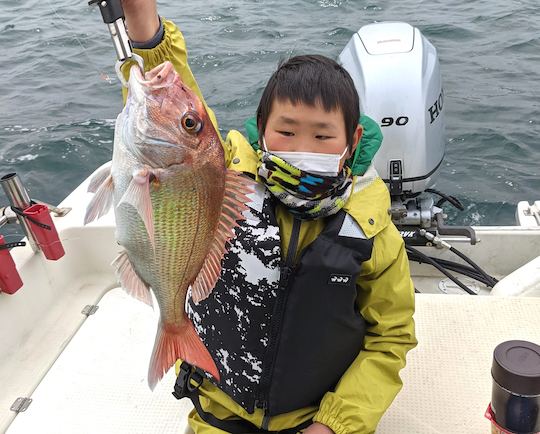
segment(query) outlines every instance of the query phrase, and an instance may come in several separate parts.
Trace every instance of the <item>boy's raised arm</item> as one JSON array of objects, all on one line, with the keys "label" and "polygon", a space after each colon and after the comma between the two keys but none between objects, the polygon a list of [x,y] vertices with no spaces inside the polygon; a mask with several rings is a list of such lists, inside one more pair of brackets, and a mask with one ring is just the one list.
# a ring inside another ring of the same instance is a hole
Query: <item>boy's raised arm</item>
[{"label": "boy's raised arm", "polygon": [[153,38],[160,28],[160,23],[157,11],[157,7],[156,0],[122,0],[122,4],[124,12],[129,35],[132,41],[137,42],[144,42]]},{"label": "boy's raised arm", "polygon": [[[159,17],[157,10],[157,0],[122,0],[128,34],[134,45],[134,52],[143,58],[145,72],[166,61],[170,61],[183,81],[201,100],[205,106],[211,120],[224,146],[226,162],[230,160],[230,149],[223,141],[214,112],[208,107],[188,64],[188,56],[184,36],[173,22]],[[122,69],[125,79],[129,79],[130,61],[123,65]],[[123,88],[124,103],[126,101],[127,89]]]}]

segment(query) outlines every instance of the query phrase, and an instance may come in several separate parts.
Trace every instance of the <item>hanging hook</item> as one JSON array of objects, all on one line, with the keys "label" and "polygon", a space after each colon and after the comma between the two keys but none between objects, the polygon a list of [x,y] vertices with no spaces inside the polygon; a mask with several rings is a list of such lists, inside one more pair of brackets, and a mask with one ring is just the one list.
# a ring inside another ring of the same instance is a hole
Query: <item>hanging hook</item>
[{"label": "hanging hook", "polygon": [[130,61],[135,61],[139,66],[144,77],[144,62],[141,56],[137,55],[138,54],[133,53],[131,57],[131,58],[126,59],[123,61],[118,60],[115,65],[115,70],[118,77],[123,86],[127,88],[128,84],[124,77],[124,76],[121,70],[122,65]]}]

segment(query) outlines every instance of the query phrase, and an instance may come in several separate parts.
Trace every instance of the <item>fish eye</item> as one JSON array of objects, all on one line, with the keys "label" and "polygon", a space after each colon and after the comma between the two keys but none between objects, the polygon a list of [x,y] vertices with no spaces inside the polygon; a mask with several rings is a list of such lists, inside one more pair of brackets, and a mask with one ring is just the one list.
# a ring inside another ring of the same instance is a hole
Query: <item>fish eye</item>
[{"label": "fish eye", "polygon": [[182,118],[182,119],[181,123],[183,128],[189,133],[194,134],[199,132],[202,128],[202,122],[198,116],[192,113],[187,112]]}]

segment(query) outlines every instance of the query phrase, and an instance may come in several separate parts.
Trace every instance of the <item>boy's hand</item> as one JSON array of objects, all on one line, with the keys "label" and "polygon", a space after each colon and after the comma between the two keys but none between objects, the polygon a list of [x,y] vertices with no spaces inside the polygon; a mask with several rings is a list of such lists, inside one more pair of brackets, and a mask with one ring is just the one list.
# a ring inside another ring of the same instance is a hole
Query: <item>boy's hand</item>
[{"label": "boy's hand", "polygon": [[122,5],[124,12],[129,36],[132,41],[141,42],[147,41],[155,35],[159,28],[159,19],[157,9],[156,0],[121,0]]},{"label": "boy's hand", "polygon": [[303,431],[303,434],[334,434],[334,431],[329,428],[325,425],[318,423],[313,423],[313,424],[309,426],[306,430]]}]

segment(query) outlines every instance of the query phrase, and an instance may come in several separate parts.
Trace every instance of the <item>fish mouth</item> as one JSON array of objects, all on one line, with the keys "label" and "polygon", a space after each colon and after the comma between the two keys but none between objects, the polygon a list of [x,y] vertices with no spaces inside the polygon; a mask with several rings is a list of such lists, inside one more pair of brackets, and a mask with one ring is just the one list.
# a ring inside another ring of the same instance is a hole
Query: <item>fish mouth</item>
[{"label": "fish mouth", "polygon": [[141,84],[145,82],[145,78],[144,77],[143,72],[139,65],[132,65],[130,69],[130,77],[133,77],[137,82]]},{"label": "fish mouth", "polygon": [[138,65],[132,65],[129,76],[134,78],[135,83],[142,87],[150,90],[162,88],[171,86],[178,75],[174,69],[174,67],[171,62],[167,61],[162,64],[145,73],[141,69]]}]

